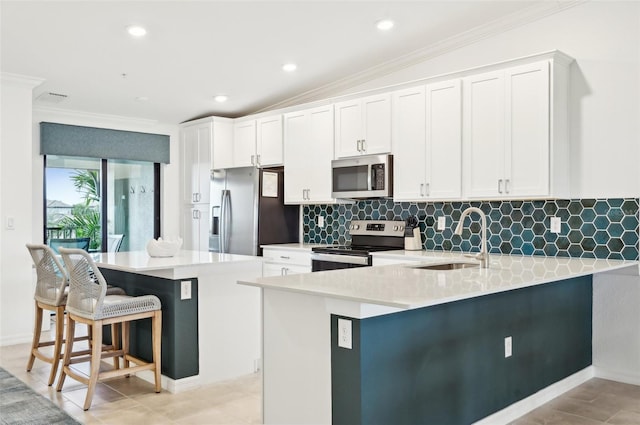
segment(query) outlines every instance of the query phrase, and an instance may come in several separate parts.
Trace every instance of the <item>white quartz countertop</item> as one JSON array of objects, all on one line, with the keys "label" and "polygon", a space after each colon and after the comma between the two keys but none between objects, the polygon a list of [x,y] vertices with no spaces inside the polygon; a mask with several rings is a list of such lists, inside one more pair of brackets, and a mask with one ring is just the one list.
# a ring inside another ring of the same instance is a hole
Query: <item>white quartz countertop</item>
[{"label": "white quartz countertop", "polygon": [[373,267],[367,267],[283,276],[259,278],[253,281],[242,281],[238,283],[266,288],[283,290],[398,308],[411,309],[440,304],[587,275],[616,270],[631,274],[638,274],[638,262],[632,261],[531,256],[491,255],[489,269],[471,268],[444,271],[420,269],[416,266],[456,261],[461,262],[471,262],[475,261],[458,253],[430,251],[406,252],[398,251],[375,254],[379,256],[404,256],[407,263]]},{"label": "white quartz countertop", "polygon": [[224,263],[228,263],[252,261],[262,261],[261,257],[231,254],[225,254],[203,251],[198,251],[180,250],[174,257],[150,257],[146,251],[135,251],[111,253],[101,253],[93,255],[93,259],[99,267],[130,272],[140,272],[158,270],[173,269],[186,267],[215,265]]},{"label": "white quartz countertop", "polygon": [[264,249],[272,249],[285,250],[302,251],[306,251],[310,252],[314,247],[324,247],[331,246],[327,244],[305,243],[288,243],[284,244],[280,244],[260,245]]}]

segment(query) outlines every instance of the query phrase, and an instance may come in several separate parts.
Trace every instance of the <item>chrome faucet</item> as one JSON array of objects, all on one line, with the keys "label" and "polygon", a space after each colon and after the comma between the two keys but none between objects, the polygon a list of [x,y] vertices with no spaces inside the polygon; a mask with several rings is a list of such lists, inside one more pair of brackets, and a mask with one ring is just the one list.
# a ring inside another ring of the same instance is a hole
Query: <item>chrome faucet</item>
[{"label": "chrome faucet", "polygon": [[457,235],[461,235],[464,220],[471,212],[475,212],[479,214],[481,218],[482,229],[481,238],[481,243],[480,252],[473,257],[480,260],[482,268],[489,268],[489,261],[487,247],[487,239],[486,235],[487,231],[487,225],[486,216],[484,212],[480,209],[476,207],[469,207],[462,212],[459,222],[454,232]]}]

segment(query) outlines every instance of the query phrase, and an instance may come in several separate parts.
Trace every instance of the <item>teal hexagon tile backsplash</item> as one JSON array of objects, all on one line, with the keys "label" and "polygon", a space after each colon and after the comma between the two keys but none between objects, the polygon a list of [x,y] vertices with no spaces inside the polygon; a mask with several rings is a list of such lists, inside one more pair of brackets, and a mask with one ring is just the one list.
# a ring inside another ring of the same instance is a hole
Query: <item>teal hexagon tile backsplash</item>
[{"label": "teal hexagon tile backsplash", "polygon": [[[480,242],[480,217],[474,213],[466,219],[462,236],[453,235],[453,231],[463,210],[471,206],[478,207],[487,215],[487,228],[488,250],[493,253],[635,260],[639,260],[639,198],[608,198],[606,199],[536,200],[412,203],[406,202],[397,203],[386,199],[363,200],[350,204],[324,205],[304,205],[303,210],[303,223],[304,243],[345,244],[350,242],[348,228],[351,220],[405,220],[410,216],[418,216],[424,248],[433,250],[456,251],[478,251]],[[551,217],[560,217],[562,230],[558,233],[549,232]],[[445,216],[446,228],[441,231],[436,228],[437,217]],[[325,226],[321,228],[317,224],[317,216],[325,217]]]}]

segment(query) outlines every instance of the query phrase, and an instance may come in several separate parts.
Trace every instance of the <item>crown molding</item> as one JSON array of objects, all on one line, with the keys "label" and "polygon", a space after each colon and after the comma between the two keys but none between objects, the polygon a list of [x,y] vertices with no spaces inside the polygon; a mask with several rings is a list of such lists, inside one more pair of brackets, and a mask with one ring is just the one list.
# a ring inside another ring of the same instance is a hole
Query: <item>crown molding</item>
[{"label": "crown molding", "polygon": [[315,101],[330,97],[367,82],[393,73],[471,44],[481,40],[510,30],[585,3],[591,0],[563,0],[559,1],[543,1],[499,19],[477,26],[469,30],[375,66],[325,85],[310,90],[255,111],[257,113],[273,110]]},{"label": "crown molding", "polygon": [[29,88],[34,88],[42,84],[46,79],[36,77],[28,76],[17,74],[2,72],[0,77],[3,84],[10,84],[18,86]]},{"label": "crown molding", "polygon": [[119,123],[132,125],[149,127],[158,125],[160,121],[149,119],[135,118],[123,116],[96,113],[81,111],[41,106],[33,106],[34,117],[35,113],[46,114],[53,114],[74,119],[83,119],[103,122],[107,121],[108,122]]}]

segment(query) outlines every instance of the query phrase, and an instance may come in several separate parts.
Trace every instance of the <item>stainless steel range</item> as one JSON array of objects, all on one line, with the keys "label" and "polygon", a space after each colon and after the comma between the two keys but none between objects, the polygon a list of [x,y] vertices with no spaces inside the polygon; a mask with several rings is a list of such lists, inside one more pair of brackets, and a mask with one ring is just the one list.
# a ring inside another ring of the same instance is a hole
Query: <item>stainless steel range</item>
[{"label": "stainless steel range", "polygon": [[312,248],[312,272],[371,266],[372,262],[371,252],[404,249],[405,221],[373,220],[353,220],[349,228],[349,232],[351,236],[351,245],[322,247]]}]

